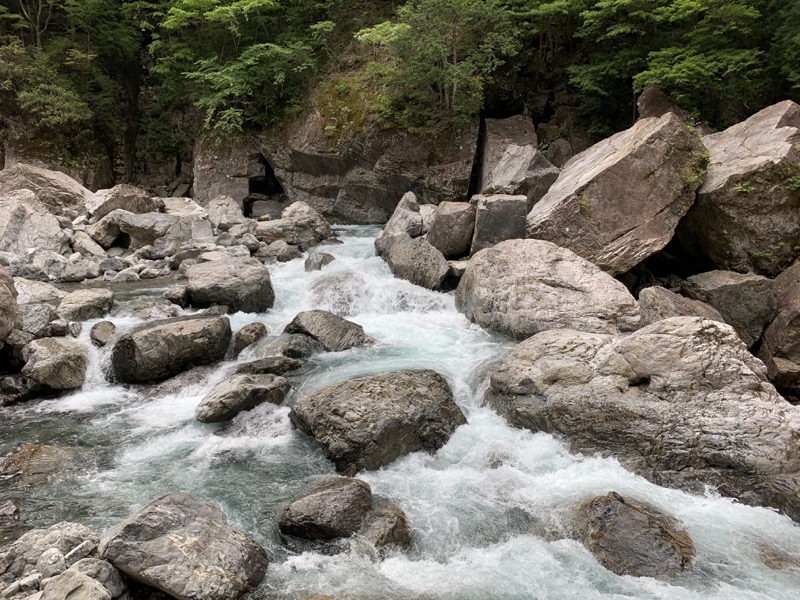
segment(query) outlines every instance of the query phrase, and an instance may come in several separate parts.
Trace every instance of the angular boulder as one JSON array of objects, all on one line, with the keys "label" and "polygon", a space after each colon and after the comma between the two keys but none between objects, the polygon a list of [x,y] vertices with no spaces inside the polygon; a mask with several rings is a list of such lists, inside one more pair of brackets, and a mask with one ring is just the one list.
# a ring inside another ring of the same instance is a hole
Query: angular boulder
[{"label": "angular boulder", "polygon": [[161,320],[139,326],[121,336],[112,348],[110,378],[121,383],[143,383],[162,380],[178,374],[194,366],[209,364],[224,358],[231,340],[231,330],[229,318],[222,316],[206,316],[200,315]]},{"label": "angular boulder", "polygon": [[98,347],[104,347],[113,337],[116,331],[116,327],[112,321],[101,321],[93,326],[90,332],[90,338],[93,344]]},{"label": "angular boulder", "polygon": [[[32,335],[36,338],[48,337],[52,330],[51,323],[59,318],[57,312],[51,305],[44,303],[37,304],[25,304],[18,307],[19,312],[22,318],[21,330]],[[0,296],[2,296],[2,290],[0,287]],[[0,317],[0,324],[3,320]],[[0,332],[3,327],[0,325]],[[3,336],[0,336],[1,341]]]},{"label": "angular boulder", "polygon": [[0,171],[0,195],[21,190],[31,190],[35,195],[37,200],[46,206],[53,214],[75,215],[85,212],[85,205],[92,195],[90,191],[69,176],[63,173],[24,163],[17,163]]},{"label": "angular boulder", "polygon": [[456,290],[456,306],[467,318],[485,328],[522,340],[546,329],[571,328],[592,332],[613,333],[637,329],[639,321],[639,306],[625,286],[592,264],[570,251],[541,240],[510,240],[476,254],[469,262]]},{"label": "angular boulder", "polygon": [[359,471],[375,469],[388,464],[408,453],[422,450],[433,452],[443,446],[458,426],[466,423],[466,419],[454,400],[451,390],[443,377],[433,370],[380,373],[331,385],[296,400],[290,412],[291,423],[303,432],[316,438],[340,473],[351,476]]},{"label": "angular boulder", "polygon": [[109,314],[113,305],[114,293],[111,289],[101,288],[89,288],[73,291],[63,298],[57,310],[59,316],[69,321],[82,321],[101,318]]},{"label": "angular boulder", "polygon": [[282,211],[280,219],[258,222],[254,234],[258,240],[269,244],[282,239],[288,244],[298,247],[304,251],[318,244],[322,241],[329,238],[331,234],[329,222],[306,203],[297,201]]},{"label": "angular boulder", "polygon": [[38,385],[49,389],[62,390],[80,388],[84,383],[89,361],[88,354],[85,348],[79,343],[59,338],[50,337],[32,341],[23,349],[23,357],[26,362],[21,372]]},{"label": "angular boulder", "polygon": [[96,191],[87,204],[87,210],[93,218],[98,220],[117,209],[121,209],[136,214],[158,212],[163,206],[163,201],[159,198],[153,197],[146,191],[127,184],[120,184],[110,189]]},{"label": "angular boulder", "polygon": [[363,481],[347,477],[335,477],[326,479],[316,485],[307,493],[291,502],[281,514],[279,525],[282,534],[314,540],[327,540],[351,536],[358,531],[372,508],[372,494],[370,486]]},{"label": "angular boulder", "polygon": [[696,316],[725,323],[723,316],[713,307],[707,303],[685,297],[659,286],[653,286],[642,289],[638,298],[641,314],[641,327],[649,325],[657,321],[673,317],[684,316]]},{"label": "angular boulder", "polygon": [[187,291],[191,305],[202,308],[214,305],[226,305],[233,312],[264,312],[273,306],[275,298],[268,269],[259,260],[252,258],[231,258],[189,267],[186,272],[187,282]]},{"label": "angular boulder", "polygon": [[306,272],[318,271],[328,264],[335,260],[334,256],[328,253],[320,252],[316,252],[309,255],[304,264],[304,268]]},{"label": "angular boulder", "polygon": [[138,214],[122,209],[115,209],[106,215],[96,223],[87,227],[87,233],[101,246],[106,249],[112,247],[121,235],[127,236],[127,246],[133,250],[154,244],[156,240],[169,234],[173,226],[180,221],[178,217],[161,213],[153,213]]},{"label": "angular boulder", "polygon": [[231,420],[240,412],[250,410],[265,402],[280,404],[284,398],[289,386],[288,382],[285,378],[271,374],[257,375],[238,374],[217,384],[203,399],[197,407],[195,413],[195,418],[199,421],[205,423],[216,423]]},{"label": "angular boulder", "polygon": [[296,370],[303,366],[302,361],[296,359],[283,356],[272,356],[241,363],[235,369],[234,374],[269,374],[282,375],[294,370]]},{"label": "angular boulder", "polygon": [[564,435],[576,451],[602,452],[618,457],[625,465],[658,484],[696,490],[706,484],[750,504],[769,505],[800,521],[800,410],[784,400],[767,380],[763,364],[749,353],[731,326],[697,317],[677,317],[656,322],[629,335],[616,337],[571,330],[545,331],[519,344],[491,374],[487,401],[514,426]]},{"label": "angular boulder", "polygon": [[228,231],[235,225],[247,222],[248,219],[243,214],[241,205],[231,197],[226,195],[222,195],[211,199],[206,206],[210,223],[216,229],[220,231]]},{"label": "angular boulder", "polygon": [[55,576],[48,578],[43,586],[39,600],[112,600],[111,594],[102,584],[76,569],[68,569]]},{"label": "angular boulder", "polygon": [[699,140],[673,112],[658,118],[641,119],[631,128],[598,143],[570,160],[548,192],[531,210],[527,218],[527,237],[547,240],[569,249],[613,275],[625,272],[665,246],[672,238],[679,221],[693,204],[696,191],[703,182],[707,159],[705,149]]},{"label": "angular boulder", "polygon": [[59,254],[67,251],[69,247],[69,238],[61,229],[58,219],[48,211],[46,206],[39,202],[33,192],[25,189],[0,195],[0,251],[9,252],[23,258],[31,249],[50,250]]},{"label": "angular boulder", "polygon": [[365,334],[363,327],[327,311],[319,310],[300,312],[284,329],[284,333],[295,334],[304,334],[318,341],[328,352],[339,352],[350,348],[363,346],[371,344],[375,341]]},{"label": "angular boulder", "polygon": [[770,380],[780,390],[796,397],[800,392],[800,262],[780,274],[774,281],[778,313],[763,333],[763,339],[757,356],[766,364]]},{"label": "angular boulder", "polygon": [[238,357],[243,350],[255,343],[267,334],[267,326],[260,322],[253,322],[244,326],[235,333],[233,339],[233,356]]},{"label": "angular boulder", "polygon": [[413,238],[404,233],[399,235],[382,238],[383,250],[382,256],[395,276],[425,288],[433,290],[440,289],[446,278],[449,271],[448,263],[440,251],[433,247],[424,237]]},{"label": "angular boulder", "polygon": [[466,202],[444,202],[435,209],[427,234],[428,243],[442,253],[445,258],[457,258],[469,254],[475,226],[475,218],[476,208],[474,204]]},{"label": "angular boulder", "polygon": [[17,302],[18,294],[13,280],[4,267],[0,266],[0,348],[13,329],[18,328],[22,325],[22,318],[20,314]]},{"label": "angular boulder", "polygon": [[526,226],[527,200],[525,196],[499,195],[490,196],[474,196],[470,202],[476,206],[475,224],[470,253],[474,254],[483,249],[491,247],[503,241],[514,239],[525,239]]},{"label": "angular boulder", "polygon": [[420,237],[423,233],[423,217],[420,211],[420,207],[416,195],[412,192],[406,192],[401,198],[390,217],[377,237],[375,243],[376,252],[379,256],[383,255],[387,243],[390,238],[403,234],[407,234],[412,238]]},{"label": "angular boulder", "polygon": [[257,544],[229,526],[224,513],[215,504],[194,498],[186,493],[175,492],[153,501],[135,514],[113,527],[102,536],[99,547],[100,555],[134,580],[156,588],[178,600],[236,600],[256,587],[266,572],[268,561],[265,551]]}]

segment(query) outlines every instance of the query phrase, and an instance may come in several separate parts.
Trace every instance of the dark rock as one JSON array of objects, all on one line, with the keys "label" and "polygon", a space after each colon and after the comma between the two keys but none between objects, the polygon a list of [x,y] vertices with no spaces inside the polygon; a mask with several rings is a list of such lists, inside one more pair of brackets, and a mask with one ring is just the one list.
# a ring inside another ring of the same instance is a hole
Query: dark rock
[{"label": "dark rock", "polygon": [[330,254],[322,252],[316,252],[309,255],[304,264],[305,271],[309,272],[321,270],[325,266],[335,260],[334,256]]},{"label": "dark rock", "polygon": [[395,276],[425,288],[435,290],[440,289],[447,275],[449,268],[446,260],[440,251],[429,244],[426,239],[421,237],[412,239],[408,234],[401,234],[396,236],[386,237],[383,243],[383,252],[382,256]]},{"label": "dark rock", "polygon": [[242,411],[250,410],[265,402],[280,404],[284,398],[289,386],[288,381],[282,377],[270,374],[260,375],[249,375],[239,374],[219,383],[207,394],[196,408],[195,417],[198,421],[205,423],[213,423],[229,421]]},{"label": "dark rock", "polygon": [[372,543],[383,557],[392,550],[409,548],[411,544],[411,529],[406,515],[400,507],[391,503],[383,503],[374,508],[368,517],[363,529],[363,536]]},{"label": "dark rock", "polygon": [[269,273],[266,267],[254,258],[233,258],[210,263],[195,265],[187,270],[187,290],[192,306],[203,308],[216,304],[228,306],[232,312],[263,312],[272,307],[275,298]]},{"label": "dark rock", "polygon": [[239,364],[234,372],[236,374],[244,374],[251,375],[268,374],[283,375],[291,371],[301,368],[304,365],[302,361],[284,356],[272,356]]},{"label": "dark rock", "polygon": [[90,339],[95,346],[102,347],[108,343],[114,335],[116,331],[116,327],[113,322],[107,321],[101,321],[93,326],[90,332]]},{"label": "dark rock", "polygon": [[246,325],[237,331],[233,338],[233,356],[238,357],[244,349],[257,342],[267,334],[267,328],[262,322],[254,322]]},{"label": "dark rock", "polygon": [[313,487],[308,493],[293,501],[284,511],[281,516],[279,526],[283,534],[314,540],[327,540],[340,537],[350,537],[359,530],[372,507],[372,493],[369,485],[357,479],[340,477],[326,479]]},{"label": "dark rock", "polygon": [[328,352],[335,352],[371,344],[375,341],[364,333],[363,327],[329,312],[320,310],[300,312],[285,328],[284,332],[290,334],[301,334],[306,335],[318,341]]},{"label": "dark rock", "polygon": [[470,253],[474,254],[483,249],[491,247],[505,240],[522,239],[526,237],[526,227],[527,201],[525,196],[494,195],[490,196],[475,196],[470,200],[476,207],[475,226],[472,240]]},{"label": "dark rock", "polygon": [[22,327],[22,319],[18,309],[17,300],[18,294],[13,279],[3,267],[0,267],[0,348],[11,332],[11,330]]}]

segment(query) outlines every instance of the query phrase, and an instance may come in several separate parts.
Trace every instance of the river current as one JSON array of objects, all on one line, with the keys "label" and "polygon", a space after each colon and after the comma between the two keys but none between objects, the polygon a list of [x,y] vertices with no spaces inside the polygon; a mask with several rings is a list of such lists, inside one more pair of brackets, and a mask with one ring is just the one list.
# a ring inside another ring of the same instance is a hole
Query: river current
[{"label": "river current", "polygon": [[[235,361],[222,362],[197,380],[154,396],[145,386],[127,388],[106,383],[102,373],[109,350],[90,347],[88,333],[95,321],[85,322],[81,338],[91,349],[91,364],[84,389],[69,395],[0,410],[0,452],[30,441],[74,448],[74,466],[41,486],[0,487],[0,500],[17,499],[29,525],[45,527],[62,520],[79,521],[100,532],[166,492],[180,490],[219,503],[233,525],[264,545],[272,561],[254,599],[300,599],[316,593],[343,599],[519,600],[526,599],[797,599],[800,595],[800,527],[770,509],[746,507],[709,489],[703,496],[662,488],[626,471],[615,460],[570,454],[565,443],[549,435],[513,429],[482,403],[488,368],[513,347],[513,343],[480,329],[455,310],[453,295],[428,291],[396,278],[372,249],[377,228],[344,227],[336,229],[344,244],[318,248],[337,257],[320,272],[305,273],[302,259],[270,266],[277,304],[267,314],[231,314],[233,331],[254,320],[266,324],[269,336],[243,353],[236,362],[257,358],[298,312],[315,308],[330,310],[362,325],[378,343],[370,347],[313,356],[298,374],[284,406],[264,405],[240,415],[229,425],[203,425],[194,419],[195,407],[212,386],[231,374]],[[430,367],[445,376],[468,420],[435,456],[417,452],[377,471],[360,474],[376,496],[398,504],[407,514],[413,531],[412,549],[378,560],[362,540],[351,539],[347,551],[334,555],[289,552],[281,543],[277,528],[278,517],[288,502],[334,469],[315,441],[292,429],[288,416],[291,400],[328,384],[375,372]],[[615,575],[602,567],[580,543],[548,534],[576,503],[612,490],[658,507],[678,520],[693,539],[697,553],[691,570],[671,582]],[[141,322],[130,317],[111,317],[121,332]]]}]

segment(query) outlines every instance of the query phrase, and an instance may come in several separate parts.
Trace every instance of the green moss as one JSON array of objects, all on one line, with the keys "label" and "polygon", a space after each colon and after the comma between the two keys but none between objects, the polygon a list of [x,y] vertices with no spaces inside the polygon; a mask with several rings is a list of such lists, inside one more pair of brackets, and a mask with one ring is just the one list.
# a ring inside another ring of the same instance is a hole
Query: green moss
[{"label": "green moss", "polygon": [[587,217],[591,216],[591,203],[587,192],[585,190],[581,195],[579,199],[579,211],[582,216]]},{"label": "green moss", "polygon": [[733,190],[740,194],[747,195],[752,193],[755,189],[750,182],[745,181],[737,184],[733,186]]},{"label": "green moss", "polygon": [[786,186],[788,190],[792,192],[796,192],[800,191],[800,176],[791,176],[786,181]]},{"label": "green moss", "polygon": [[681,176],[683,181],[686,186],[696,188],[701,184],[705,176],[710,159],[710,152],[707,150],[693,152],[688,163],[684,167],[681,171]]}]

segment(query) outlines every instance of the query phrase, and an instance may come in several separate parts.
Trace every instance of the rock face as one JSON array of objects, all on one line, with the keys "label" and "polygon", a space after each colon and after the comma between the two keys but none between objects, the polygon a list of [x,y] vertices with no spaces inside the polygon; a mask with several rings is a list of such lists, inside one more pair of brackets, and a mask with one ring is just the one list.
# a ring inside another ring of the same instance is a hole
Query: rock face
[{"label": "rock face", "polygon": [[625,272],[649,256],[662,249],[672,238],[678,222],[694,202],[695,192],[702,183],[707,159],[704,148],[697,138],[675,114],[668,113],[659,118],[642,119],[631,128],[600,142],[570,160],[548,192],[531,210],[527,219],[527,237],[550,241],[567,248],[614,275]]},{"label": "rock face", "polygon": [[196,409],[195,416],[198,421],[205,423],[214,423],[227,421],[232,419],[240,412],[252,409],[265,402],[280,404],[284,398],[289,386],[288,382],[285,378],[270,374],[258,375],[249,375],[239,374],[219,383],[205,396]]},{"label": "rock face", "polygon": [[767,505],[784,511],[795,520],[800,519],[800,410],[787,403],[767,381],[763,364],[752,356],[730,326],[696,317],[678,317],[656,322],[623,338],[569,330],[546,331],[519,344],[491,375],[491,386],[486,399],[515,426],[565,435],[577,451],[602,451],[619,457],[628,466],[659,484],[688,488],[709,484],[748,503]]},{"label": "rock face", "polygon": [[792,101],[785,101],[764,109],[742,122],[722,132],[705,136],[702,141],[711,153],[707,178],[698,192],[697,202],[682,222],[677,235],[682,244],[711,260],[717,268],[746,272],[751,270],[769,276],[776,275],[790,264],[796,255],[800,217],[797,207],[800,202],[800,152],[796,149],[800,139],[800,106]]},{"label": "rock face", "polygon": [[696,316],[725,323],[724,318],[715,308],[704,302],[687,298],[658,286],[651,286],[640,291],[639,298],[639,303],[641,314],[641,326],[649,325],[657,321],[673,317],[684,316]]},{"label": "rock face", "polygon": [[474,196],[471,201],[476,207],[475,227],[471,245],[471,253],[474,254],[483,249],[491,247],[505,240],[518,239],[525,239],[527,201],[524,196],[494,195],[492,196]]},{"label": "rock face", "polygon": [[37,249],[42,250],[50,250],[59,254],[66,251],[69,247],[67,234],[63,233],[56,217],[48,212],[47,207],[38,201],[34,193],[29,190],[24,189],[4,194],[0,194],[0,251],[9,252],[21,257],[26,255],[29,250]]},{"label": "rock face", "polygon": [[327,478],[315,486],[306,494],[290,503],[281,515],[279,526],[283,534],[314,540],[327,540],[343,537],[350,537],[359,530],[372,507],[372,493],[369,485],[357,479],[343,477]]},{"label": "rock face", "polygon": [[191,304],[197,307],[205,308],[216,304],[228,306],[232,312],[264,312],[274,305],[274,294],[268,269],[255,258],[233,258],[190,266],[186,272],[188,282],[187,290]]},{"label": "rock face", "polygon": [[352,348],[371,344],[375,341],[365,334],[363,327],[327,311],[319,310],[314,310],[299,313],[284,329],[284,333],[295,334],[304,334],[320,342],[325,349],[330,352],[337,352]]},{"label": "rock face", "polygon": [[582,331],[615,333],[619,331],[631,331],[637,328],[639,320],[638,304],[623,285],[590,263],[570,251],[541,240],[510,240],[476,254],[470,261],[456,291],[456,307],[469,319],[485,328],[522,340],[545,329],[574,328]]},{"label": "rock face", "polygon": [[580,507],[575,526],[575,535],[590,551],[604,567],[618,575],[661,578],[678,575],[689,566],[695,552],[691,538],[677,527],[668,517],[653,507],[621,496],[612,491],[606,496],[595,497]]},{"label": "rock face", "polygon": [[43,338],[33,341],[24,348],[23,355],[26,362],[22,370],[23,374],[40,386],[58,390],[76,389],[82,386],[84,382],[89,360],[86,350],[79,343],[59,338]]},{"label": "rock face", "polygon": [[135,580],[158,589],[179,600],[236,600],[257,586],[267,569],[268,559],[263,549],[254,542],[228,526],[223,512],[215,504],[194,498],[184,493],[172,493],[156,500],[105,533],[100,542],[100,555]]},{"label": "rock face", "polygon": [[474,204],[463,202],[444,202],[435,209],[427,235],[428,242],[443,254],[445,258],[458,258],[469,253],[475,225],[475,218],[476,208]]},{"label": "rock face", "polygon": [[21,327],[21,316],[18,309],[17,300],[18,295],[12,278],[2,266],[0,266],[0,348],[13,328]]},{"label": "rock face", "polygon": [[68,294],[62,299],[57,312],[61,318],[71,321],[82,321],[104,317],[109,313],[113,305],[114,295],[113,290],[102,288],[90,288],[77,290]]},{"label": "rock face", "polygon": [[223,316],[206,317],[202,315],[163,320],[139,326],[121,336],[113,347],[111,357],[111,379],[124,383],[142,383],[162,380],[195,366],[209,364],[224,358],[231,340],[231,331],[229,319]]},{"label": "rock face", "polygon": [[100,219],[116,209],[120,209],[137,214],[156,212],[163,206],[163,201],[159,198],[153,197],[144,190],[125,184],[120,184],[112,188],[95,192],[87,204],[88,212],[96,219]]},{"label": "rock face", "polygon": [[23,163],[17,163],[0,171],[0,196],[19,190],[29,190],[34,193],[38,201],[46,205],[51,212],[73,217],[84,212],[86,203],[91,197],[92,193],[66,174]]},{"label": "rock face", "polygon": [[294,426],[317,439],[340,473],[351,476],[364,469],[377,469],[410,452],[421,450],[432,452],[443,446],[459,425],[466,423],[465,417],[454,401],[451,391],[442,376],[431,370],[382,373],[331,385],[295,401],[290,413],[290,418]]},{"label": "rock face", "polygon": [[753,274],[743,274],[727,271],[712,271],[689,277],[682,286],[685,293],[692,298],[706,303],[717,309],[727,323],[733,327],[748,347],[752,346],[760,337],[764,328],[777,314],[776,297],[772,280]]},{"label": "rock face", "polygon": [[435,290],[440,289],[449,271],[448,263],[440,251],[433,247],[424,237],[412,238],[406,233],[394,236],[388,236],[382,240],[383,248],[382,256],[395,276],[425,288]]}]

